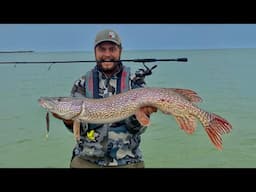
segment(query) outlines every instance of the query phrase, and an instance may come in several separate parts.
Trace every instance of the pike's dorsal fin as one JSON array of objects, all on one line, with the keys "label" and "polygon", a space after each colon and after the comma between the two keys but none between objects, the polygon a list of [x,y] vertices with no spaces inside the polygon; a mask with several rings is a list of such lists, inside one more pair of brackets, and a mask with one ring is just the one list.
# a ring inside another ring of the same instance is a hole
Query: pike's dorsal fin
[{"label": "pike's dorsal fin", "polygon": [[172,90],[177,93],[183,96],[188,100],[192,102],[197,103],[202,102],[202,98],[194,91],[189,89],[185,89],[173,88]]},{"label": "pike's dorsal fin", "polygon": [[191,134],[195,131],[197,125],[196,120],[196,118],[194,116],[190,115],[186,116],[183,116],[185,117],[179,116],[175,116],[175,118],[180,128],[186,132],[186,133]]}]

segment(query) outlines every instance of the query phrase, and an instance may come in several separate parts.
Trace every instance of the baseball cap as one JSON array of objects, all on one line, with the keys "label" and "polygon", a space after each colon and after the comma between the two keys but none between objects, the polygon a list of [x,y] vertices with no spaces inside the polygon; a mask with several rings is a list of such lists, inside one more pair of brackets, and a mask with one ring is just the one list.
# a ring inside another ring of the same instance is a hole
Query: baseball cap
[{"label": "baseball cap", "polygon": [[104,29],[106,30],[103,30],[97,33],[95,40],[95,47],[100,43],[107,41],[113,42],[117,44],[117,45],[121,45],[121,40],[118,34],[114,31],[109,29]]}]

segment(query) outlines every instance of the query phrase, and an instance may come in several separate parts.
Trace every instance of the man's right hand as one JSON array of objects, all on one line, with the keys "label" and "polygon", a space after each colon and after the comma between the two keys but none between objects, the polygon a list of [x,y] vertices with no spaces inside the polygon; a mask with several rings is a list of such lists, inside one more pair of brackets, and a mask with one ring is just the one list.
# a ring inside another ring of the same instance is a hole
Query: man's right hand
[{"label": "man's right hand", "polygon": [[52,113],[53,116],[58,119],[63,120],[65,124],[70,125],[74,124],[73,123],[73,120],[68,120],[61,118],[58,114],[54,113]]}]

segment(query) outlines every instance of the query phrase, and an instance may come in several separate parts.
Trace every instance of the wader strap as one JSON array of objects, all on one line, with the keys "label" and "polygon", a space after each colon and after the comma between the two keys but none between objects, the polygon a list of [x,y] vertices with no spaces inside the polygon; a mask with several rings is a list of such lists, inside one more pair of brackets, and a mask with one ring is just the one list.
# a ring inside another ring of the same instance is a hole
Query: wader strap
[{"label": "wader strap", "polygon": [[[130,68],[128,67],[123,67],[122,71],[123,72],[118,74],[117,90],[117,94],[119,94],[119,93],[128,91],[130,87],[129,88],[129,84]],[[121,79],[120,77],[121,75]]]},{"label": "wader strap", "polygon": [[94,69],[92,70],[87,72],[86,77],[86,97],[89,98],[99,98],[99,86],[98,73],[96,69]]}]

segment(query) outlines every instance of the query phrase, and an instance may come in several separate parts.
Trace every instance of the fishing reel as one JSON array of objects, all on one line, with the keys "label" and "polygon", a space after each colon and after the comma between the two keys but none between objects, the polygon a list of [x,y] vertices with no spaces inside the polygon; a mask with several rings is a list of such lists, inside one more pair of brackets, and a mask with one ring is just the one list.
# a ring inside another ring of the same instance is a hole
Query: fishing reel
[{"label": "fishing reel", "polygon": [[136,77],[144,77],[152,74],[152,70],[156,68],[157,66],[158,65],[154,65],[154,66],[150,68],[143,63],[143,64],[145,68],[145,69],[140,68],[135,74]]},{"label": "fishing reel", "polygon": [[139,70],[135,72],[135,76],[133,80],[135,82],[137,83],[135,84],[143,85],[141,84],[146,84],[144,80],[146,75],[147,76],[148,76],[152,74],[152,70],[156,68],[157,66],[158,65],[154,65],[154,66],[150,68],[144,64],[144,61],[143,64],[145,68],[139,68]]}]

